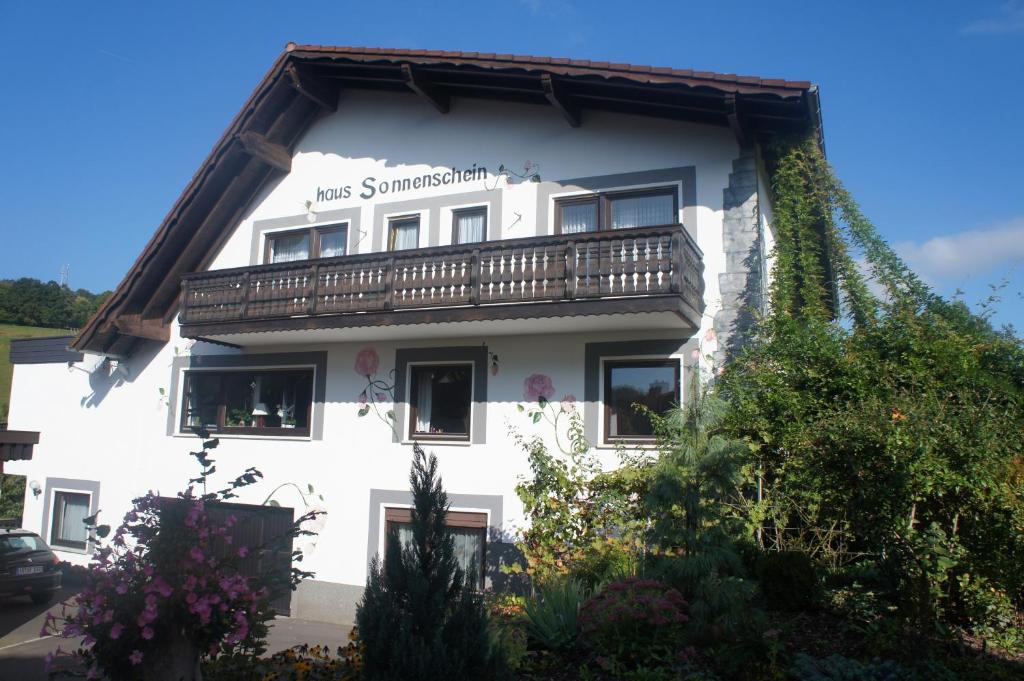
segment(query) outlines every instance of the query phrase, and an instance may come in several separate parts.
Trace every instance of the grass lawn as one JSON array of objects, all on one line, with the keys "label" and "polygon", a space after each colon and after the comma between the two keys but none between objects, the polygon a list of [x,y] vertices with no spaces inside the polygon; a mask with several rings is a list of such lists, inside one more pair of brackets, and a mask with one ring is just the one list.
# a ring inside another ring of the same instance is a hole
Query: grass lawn
[{"label": "grass lawn", "polygon": [[7,418],[12,378],[12,369],[9,351],[11,339],[50,336],[68,335],[73,334],[72,330],[13,325],[9,324],[0,324],[0,422],[5,422]]}]

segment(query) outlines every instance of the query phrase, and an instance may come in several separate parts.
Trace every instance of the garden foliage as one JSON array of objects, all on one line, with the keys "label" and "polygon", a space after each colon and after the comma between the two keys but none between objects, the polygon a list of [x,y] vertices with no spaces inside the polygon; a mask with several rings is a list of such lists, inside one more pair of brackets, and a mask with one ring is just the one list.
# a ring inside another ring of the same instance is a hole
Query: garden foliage
[{"label": "garden foliage", "polygon": [[432,455],[428,458],[416,444],[410,477],[412,497],[412,542],[403,547],[393,531],[386,542],[385,560],[373,559],[366,589],[357,609],[356,619],[364,647],[364,678],[373,681],[418,681],[460,679],[487,679],[501,677],[504,667],[500,651],[491,641],[486,610],[480,596],[469,587],[455,557],[453,538],[444,530],[449,501],[437,473],[437,458]]},{"label": "garden foliage", "polygon": [[[85,641],[75,654],[83,664],[88,678],[143,679],[149,681],[199,679],[199,658],[238,654],[255,655],[265,651],[266,622],[273,617],[271,599],[310,574],[293,569],[289,580],[247,577],[240,569],[240,562],[280,548],[275,544],[306,533],[298,526],[316,514],[307,514],[295,522],[290,532],[267,545],[247,546],[233,543],[234,516],[217,521],[210,512],[212,504],[235,496],[238,489],[255,483],[263,476],[252,467],[219,491],[205,493],[206,482],[215,469],[210,453],[218,441],[206,439],[201,450],[192,454],[202,466],[202,473],[175,499],[162,498],[153,493],[137,498],[106,546],[99,541],[110,533],[110,526],[95,525],[96,516],[86,519],[97,546],[81,592],[63,607],[61,617],[49,615],[42,632]],[[293,553],[292,560],[302,559],[300,552]]]}]

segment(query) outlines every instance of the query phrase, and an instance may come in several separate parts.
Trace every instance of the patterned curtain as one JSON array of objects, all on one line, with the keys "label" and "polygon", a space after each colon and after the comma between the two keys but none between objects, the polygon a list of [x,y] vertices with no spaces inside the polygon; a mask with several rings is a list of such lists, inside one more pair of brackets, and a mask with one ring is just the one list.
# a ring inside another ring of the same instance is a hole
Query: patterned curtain
[{"label": "patterned curtain", "polygon": [[290,262],[309,259],[309,234],[299,235],[274,237],[271,242],[271,262],[276,263]]},{"label": "patterned curtain", "polygon": [[597,203],[568,204],[561,206],[561,231],[565,234],[597,231]]},{"label": "patterned curtain", "polygon": [[613,229],[659,226],[673,224],[677,221],[673,211],[674,203],[672,195],[661,195],[619,198],[611,200],[611,221]]}]

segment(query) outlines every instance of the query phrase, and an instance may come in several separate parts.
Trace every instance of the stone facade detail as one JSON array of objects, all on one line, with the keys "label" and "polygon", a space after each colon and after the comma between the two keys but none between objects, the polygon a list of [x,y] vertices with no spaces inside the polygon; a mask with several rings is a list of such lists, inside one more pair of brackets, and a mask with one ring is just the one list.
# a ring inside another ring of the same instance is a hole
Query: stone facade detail
[{"label": "stone facade detail", "polygon": [[758,194],[758,175],[754,149],[743,149],[738,159],[733,160],[729,183],[723,193],[723,246],[725,254],[725,269],[719,276],[721,306],[714,318],[714,328],[717,339],[717,349],[714,354],[715,367],[720,367],[741,348],[753,323],[756,312],[762,308],[764,292],[764,249],[759,217]]}]

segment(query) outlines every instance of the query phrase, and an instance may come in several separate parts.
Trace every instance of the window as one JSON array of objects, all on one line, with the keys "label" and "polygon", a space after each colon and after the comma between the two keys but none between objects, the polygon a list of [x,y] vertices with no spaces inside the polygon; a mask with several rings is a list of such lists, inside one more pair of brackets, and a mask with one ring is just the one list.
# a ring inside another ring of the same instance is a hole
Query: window
[{"label": "window", "polygon": [[280,263],[341,256],[346,255],[347,245],[347,225],[329,225],[267,234],[264,263]]},{"label": "window", "polygon": [[630,360],[604,362],[604,387],[605,439],[606,443],[629,441],[652,441],[655,434],[649,417],[634,405],[641,405],[656,414],[664,414],[674,404],[679,403],[680,363],[676,360]]},{"label": "window", "polygon": [[478,207],[453,210],[453,229],[452,244],[458,244],[476,243],[484,241],[486,237],[487,213],[486,207]]},{"label": "window", "polygon": [[90,515],[90,495],[86,493],[55,491],[54,496],[50,542],[54,546],[83,550],[87,549],[88,533],[84,520]]},{"label": "window", "polygon": [[9,534],[0,536],[0,554],[21,552],[44,551],[48,548],[41,538],[33,534]]},{"label": "window", "polygon": [[312,406],[313,369],[296,369],[292,370],[185,371],[184,404],[181,423],[181,431],[202,427],[208,430],[223,433],[309,436]]},{"label": "window", "polygon": [[[466,577],[468,585],[475,589],[480,589],[483,583],[485,564],[487,515],[483,513],[448,511],[445,521],[448,533],[453,536],[455,548],[455,556]],[[397,537],[403,547],[412,542],[411,510],[407,508],[385,508],[385,524],[386,538]]]},{"label": "window", "polygon": [[469,440],[472,393],[473,366],[469,364],[416,366],[411,368],[410,403],[411,407],[410,424],[410,439]]},{"label": "window", "polygon": [[398,218],[393,218],[389,220],[389,250],[402,250],[418,248],[419,242],[419,237],[420,217],[417,215]]},{"label": "window", "polygon": [[677,192],[675,188],[659,188],[650,190],[590,194],[582,197],[571,197],[556,200],[555,232],[565,234],[677,224],[678,218]]}]

